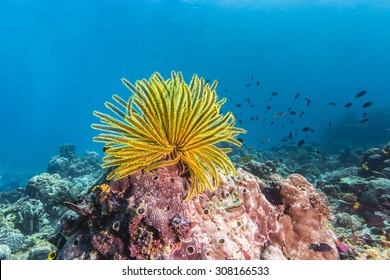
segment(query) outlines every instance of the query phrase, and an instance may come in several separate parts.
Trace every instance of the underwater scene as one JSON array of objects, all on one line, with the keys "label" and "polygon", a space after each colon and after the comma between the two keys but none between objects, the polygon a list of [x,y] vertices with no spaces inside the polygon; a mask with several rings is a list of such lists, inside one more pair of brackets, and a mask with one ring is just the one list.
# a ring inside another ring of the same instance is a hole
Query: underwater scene
[{"label": "underwater scene", "polygon": [[0,151],[0,260],[254,260],[390,260],[390,2],[383,0],[277,1],[243,0],[142,0],[94,1],[1,0],[0,5],[0,78],[2,133]]}]

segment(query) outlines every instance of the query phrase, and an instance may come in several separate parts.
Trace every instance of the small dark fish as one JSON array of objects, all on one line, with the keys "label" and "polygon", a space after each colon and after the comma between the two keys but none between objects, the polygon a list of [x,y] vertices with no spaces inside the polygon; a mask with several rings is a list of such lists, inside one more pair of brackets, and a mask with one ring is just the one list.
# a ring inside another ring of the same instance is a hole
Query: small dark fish
[{"label": "small dark fish", "polygon": [[275,118],[279,118],[285,115],[285,112],[279,112],[278,114],[274,115]]},{"label": "small dark fish", "polygon": [[347,103],[343,106],[346,108],[350,108],[352,105],[352,103],[348,102],[350,103]]},{"label": "small dark fish", "polygon": [[272,95],[269,100],[270,101],[272,101]]},{"label": "small dark fish", "polygon": [[240,118],[238,122],[241,124],[242,124],[242,120]]},{"label": "small dark fish", "polygon": [[300,147],[306,142],[304,140],[300,140],[298,143],[298,147]]},{"label": "small dark fish", "polygon": [[271,109],[271,106],[267,106],[266,108],[266,112],[267,111]]},{"label": "small dark fish", "polygon": [[290,124],[293,124],[293,120],[292,121],[291,119]]},{"label": "small dark fish", "polygon": [[287,142],[289,140],[287,138],[283,138],[279,141],[283,142]]},{"label": "small dark fish", "polygon": [[242,105],[240,104],[236,104],[236,107],[242,107]]},{"label": "small dark fish", "polygon": [[254,117],[251,117],[250,120],[254,121]]},{"label": "small dark fish", "polygon": [[366,123],[368,120],[368,118],[365,118],[360,121],[358,122],[362,123]]},{"label": "small dark fish", "polygon": [[369,107],[374,103],[370,102],[365,102],[367,103],[364,103],[362,107],[365,108]]},{"label": "small dark fish", "polygon": [[296,115],[296,111],[292,111],[294,110],[290,111],[291,116],[292,115]]},{"label": "small dark fish", "polygon": [[332,249],[328,244],[324,243],[313,243],[309,245],[309,249],[310,249],[316,252],[323,252],[332,250]]},{"label": "small dark fish", "polygon": [[273,96],[277,96],[279,94],[276,92],[272,92],[271,96],[272,95]]},{"label": "small dark fish", "polygon": [[289,138],[291,141],[292,137],[292,132],[290,132],[289,134]]},{"label": "small dark fish", "polygon": [[229,90],[225,88],[224,91],[225,92],[227,93],[228,91]]},{"label": "small dark fish", "polygon": [[256,106],[253,104],[249,107],[254,108]]},{"label": "small dark fish", "polygon": [[355,97],[355,98],[359,98],[363,96],[367,93],[367,90],[362,90],[362,91],[358,93]]},{"label": "small dark fish", "polygon": [[266,119],[264,118],[263,118],[262,123],[263,125]]},{"label": "small dark fish", "polygon": [[260,85],[260,81],[257,81],[256,84],[256,86],[259,86]]},{"label": "small dark fish", "polygon": [[243,139],[238,137],[237,140],[242,143],[245,141]]},{"label": "small dark fish", "polygon": [[250,87],[252,85],[248,83],[247,85],[246,83],[246,87]]},{"label": "small dark fish", "polygon": [[365,118],[367,116],[367,112],[365,112],[362,117]]},{"label": "small dark fish", "polygon": [[300,95],[300,93],[297,93],[294,98],[294,100],[298,99]]},{"label": "small dark fish", "polygon": [[305,132],[306,132],[310,130],[312,128],[308,127],[305,127],[301,130]]},{"label": "small dark fish", "polygon": [[309,98],[305,97],[304,99],[306,100],[307,104],[308,107],[311,103],[312,102]]},{"label": "small dark fish", "polygon": [[229,98],[229,101],[232,102],[232,98]]},{"label": "small dark fish", "polygon": [[205,82],[205,84],[208,84],[210,81],[208,78]]},{"label": "small dark fish", "polygon": [[255,79],[254,78],[253,74],[251,77],[251,80]]},{"label": "small dark fish", "polygon": [[336,106],[336,103],[334,102],[329,102],[328,105],[332,106]]},{"label": "small dark fish", "polygon": [[319,154],[320,154],[320,153],[319,149],[316,149],[316,153]]},{"label": "small dark fish", "polygon": [[269,124],[273,125],[275,122],[273,121]]},{"label": "small dark fish", "polygon": [[247,98],[244,100],[247,101],[249,103],[251,101],[249,100],[251,99]]},{"label": "small dark fish", "polygon": [[315,132],[313,128],[310,128],[310,130],[313,134]]},{"label": "small dark fish", "polygon": [[328,122],[328,125],[332,125],[332,122]]}]

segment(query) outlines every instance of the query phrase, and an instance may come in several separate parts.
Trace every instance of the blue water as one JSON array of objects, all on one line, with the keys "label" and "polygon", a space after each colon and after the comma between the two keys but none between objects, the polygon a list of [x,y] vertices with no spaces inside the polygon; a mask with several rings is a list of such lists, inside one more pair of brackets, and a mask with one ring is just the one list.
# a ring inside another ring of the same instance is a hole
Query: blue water
[{"label": "blue water", "polygon": [[[353,133],[360,133],[358,138],[363,148],[390,140],[389,96],[390,90],[390,6],[387,1],[325,1],[268,1],[123,1],[87,1],[0,0],[0,117],[2,121],[0,153],[0,173],[23,172],[34,174],[45,171],[50,158],[58,153],[59,146],[64,143],[76,144],[79,155],[85,150],[101,151],[102,145],[92,142],[92,137],[98,133],[90,128],[91,123],[99,121],[91,115],[93,110],[105,111],[103,103],[116,93],[127,99],[130,93],[119,81],[124,76],[130,81],[148,77],[157,70],[167,79],[171,70],[182,71],[188,82],[194,72],[210,80],[219,79],[218,96],[229,98],[222,111],[232,111],[248,133],[242,137],[247,145],[253,146],[260,150],[283,145],[280,139],[294,132],[292,146],[301,139],[325,149],[328,144],[351,142],[357,138]],[[367,110],[369,122],[360,125],[363,113],[362,104],[369,101],[374,103]],[[302,119],[295,115],[294,123],[290,125],[288,106],[299,114],[304,109]],[[330,134],[328,122],[338,125],[339,132]],[[269,124],[278,112],[287,112],[273,125]],[[368,94],[358,99],[353,97],[364,88]],[[315,133],[300,131],[306,126],[313,128]],[[342,107],[348,102],[354,103],[350,109]],[[304,97],[308,98],[313,102],[307,107]],[[270,102],[271,92],[279,92]],[[337,107],[329,106],[327,102],[337,102]],[[264,114],[267,105],[272,105],[270,111]],[[261,144],[263,138],[270,138],[269,142]],[[258,121],[249,120],[259,114]],[[302,96],[293,100],[298,91]],[[258,79],[261,85],[254,85]]]}]

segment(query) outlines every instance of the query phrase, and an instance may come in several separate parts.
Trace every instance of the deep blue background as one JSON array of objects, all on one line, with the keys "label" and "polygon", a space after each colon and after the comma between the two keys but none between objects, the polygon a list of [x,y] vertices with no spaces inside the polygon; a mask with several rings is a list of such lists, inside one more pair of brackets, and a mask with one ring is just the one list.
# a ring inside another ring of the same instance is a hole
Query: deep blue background
[{"label": "deep blue background", "polygon": [[[90,128],[90,124],[98,120],[92,116],[92,110],[105,110],[103,104],[114,92],[127,99],[129,93],[121,83],[120,78],[125,77],[131,81],[148,77],[157,70],[167,79],[171,70],[182,71],[188,82],[194,72],[208,79],[219,79],[218,96],[232,98],[222,109],[233,111],[249,133],[243,137],[246,144],[262,149],[281,144],[280,138],[297,129],[296,141],[307,136],[300,131],[304,125],[316,129],[307,141],[318,142],[329,121],[335,122],[342,117],[357,122],[362,114],[361,104],[370,100],[375,103],[367,111],[380,110],[388,112],[390,87],[390,7],[379,1],[347,1],[332,1],[332,5],[306,4],[314,1],[280,1],[287,4],[253,4],[261,1],[141,1],[70,1],[29,1],[1,0],[0,5],[0,115],[1,121],[0,172],[23,171],[34,173],[45,171],[47,163],[62,143],[75,143],[80,155],[85,149],[100,151],[101,145],[92,142],[92,137],[98,133]],[[287,112],[288,106],[298,111],[305,110],[303,118],[290,125],[287,115],[277,120],[276,126],[268,124],[274,119],[273,115],[281,111]],[[370,142],[389,140],[389,119],[379,119],[383,124],[371,136]],[[261,125],[266,105],[273,105],[265,123]],[[262,82],[260,86],[245,87],[252,77]],[[353,97],[362,89],[368,89],[367,95],[358,100]],[[313,101],[308,109],[303,100],[305,96]],[[342,106],[351,100],[354,106],[347,110]],[[260,145],[260,139],[271,138],[267,145]],[[303,95],[296,102],[292,99],[298,91]],[[274,91],[280,93],[269,102],[270,93]],[[339,106],[331,107],[326,104],[331,101],[337,102]],[[251,121],[250,117],[259,115],[259,122]],[[244,104],[241,108],[234,107],[237,103]],[[249,97],[251,104],[244,101]]]}]

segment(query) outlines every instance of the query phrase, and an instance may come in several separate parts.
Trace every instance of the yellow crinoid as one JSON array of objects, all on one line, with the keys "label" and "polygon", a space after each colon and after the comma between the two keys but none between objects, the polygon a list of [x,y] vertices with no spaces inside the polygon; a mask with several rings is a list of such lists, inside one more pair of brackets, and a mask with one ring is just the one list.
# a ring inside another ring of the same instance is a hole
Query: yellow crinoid
[{"label": "yellow crinoid", "polygon": [[220,180],[218,174],[219,169],[223,170],[225,174],[236,174],[236,170],[226,153],[230,152],[231,148],[219,148],[214,145],[222,141],[241,146],[241,142],[233,138],[246,130],[234,127],[235,119],[230,111],[226,115],[220,114],[220,108],[227,98],[218,100],[215,89],[217,85],[217,80],[210,85],[196,75],[193,76],[189,85],[184,82],[181,72],[172,72],[171,79],[165,80],[156,71],[149,80],[145,79],[138,81],[134,85],[125,79],[121,79],[124,84],[133,94],[127,102],[117,95],[113,95],[113,99],[117,102],[119,106],[105,101],[105,106],[117,115],[117,118],[95,111],[94,115],[100,118],[102,124],[92,124],[92,128],[107,132],[94,137],[94,141],[105,143],[105,154],[102,167],[116,167],[108,174],[107,179],[117,180],[142,170],[147,172],[161,167],[176,164],[180,162],[184,163],[190,174],[191,186],[187,199],[204,191],[219,185]]}]

